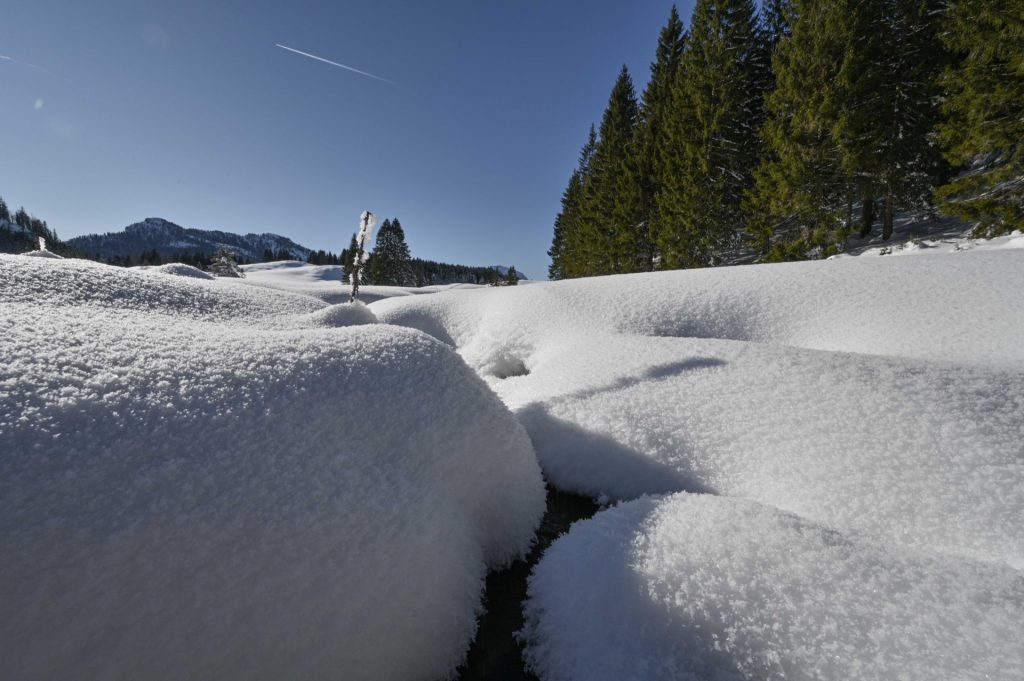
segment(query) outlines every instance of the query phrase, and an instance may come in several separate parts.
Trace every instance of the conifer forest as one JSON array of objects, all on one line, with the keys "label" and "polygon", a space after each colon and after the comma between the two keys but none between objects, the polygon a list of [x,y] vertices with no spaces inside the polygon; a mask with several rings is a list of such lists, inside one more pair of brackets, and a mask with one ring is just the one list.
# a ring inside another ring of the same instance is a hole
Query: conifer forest
[{"label": "conifer forest", "polygon": [[591,127],[563,196],[550,250],[552,279],[730,264],[820,258],[842,251],[850,239],[891,236],[896,214],[952,215],[974,226],[976,236],[994,236],[1024,227],[1024,6],[1023,0],[765,0],[759,10],[751,0],[698,0],[687,27],[674,7],[659,36],[647,86],[639,98],[625,65],[619,73],[598,127]]}]

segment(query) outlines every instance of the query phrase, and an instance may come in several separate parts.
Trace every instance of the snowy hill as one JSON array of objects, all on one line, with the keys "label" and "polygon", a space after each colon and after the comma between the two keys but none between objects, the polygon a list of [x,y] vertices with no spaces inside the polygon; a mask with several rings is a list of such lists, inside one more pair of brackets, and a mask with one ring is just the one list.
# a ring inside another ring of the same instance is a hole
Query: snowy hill
[{"label": "snowy hill", "polygon": [[274,252],[287,251],[294,257],[305,260],[309,257],[310,249],[300,245],[285,237],[271,233],[239,235],[220,231],[188,229],[160,218],[148,218],[141,222],[130,225],[121,232],[112,232],[101,235],[86,235],[67,240],[70,246],[91,257],[98,255],[101,259],[129,256],[138,257],[142,252],[155,250],[164,257],[197,252],[210,255],[221,249],[227,249],[248,260],[261,260],[266,249]]}]

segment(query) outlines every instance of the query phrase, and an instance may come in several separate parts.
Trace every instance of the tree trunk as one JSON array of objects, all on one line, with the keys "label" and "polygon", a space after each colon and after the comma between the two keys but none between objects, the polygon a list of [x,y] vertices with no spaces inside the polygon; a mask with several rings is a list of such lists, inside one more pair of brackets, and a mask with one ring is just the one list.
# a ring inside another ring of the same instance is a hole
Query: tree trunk
[{"label": "tree trunk", "polygon": [[874,196],[864,196],[862,203],[862,213],[860,238],[864,238],[870,235],[875,220],[874,209]]},{"label": "tree trunk", "polygon": [[883,229],[882,236],[883,240],[887,240],[891,237],[893,232],[894,212],[894,197],[891,195],[887,195],[885,199],[883,218]]}]

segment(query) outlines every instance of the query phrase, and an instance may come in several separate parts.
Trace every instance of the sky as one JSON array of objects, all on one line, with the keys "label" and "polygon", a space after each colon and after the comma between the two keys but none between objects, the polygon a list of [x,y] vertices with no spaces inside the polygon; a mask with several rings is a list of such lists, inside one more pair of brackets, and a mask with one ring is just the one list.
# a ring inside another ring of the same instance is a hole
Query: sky
[{"label": "sky", "polygon": [[[414,257],[471,265],[512,265],[532,278],[546,278],[553,220],[591,123],[598,124],[620,66],[626,63],[641,94],[660,32],[673,3],[669,0],[455,0],[299,1],[1,0],[5,36],[0,48],[0,194],[12,209],[23,206],[64,237],[120,230],[147,217],[161,217],[186,227],[284,235],[305,246],[337,252],[346,246],[363,210],[400,219]],[[680,2],[679,11],[687,24],[693,2]],[[341,68],[291,50],[349,67]]]}]

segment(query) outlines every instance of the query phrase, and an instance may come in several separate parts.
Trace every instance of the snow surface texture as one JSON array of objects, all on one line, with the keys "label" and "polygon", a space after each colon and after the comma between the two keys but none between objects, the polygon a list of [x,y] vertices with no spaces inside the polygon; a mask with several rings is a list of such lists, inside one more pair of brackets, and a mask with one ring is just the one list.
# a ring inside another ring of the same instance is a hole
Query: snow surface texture
[{"label": "snow surface texture", "polygon": [[236,284],[130,271],[87,263],[0,256],[0,544],[0,677],[14,679],[80,678],[437,679],[456,668],[474,635],[485,573],[526,552],[545,504],[542,479],[526,433],[483,383],[451,350],[419,332],[376,324],[318,329],[372,318],[365,306],[346,313],[307,297]]},{"label": "snow surface texture", "polygon": [[154,266],[138,266],[131,269],[135,269],[192,278],[211,280],[216,278],[213,275],[198,268],[181,263],[169,263],[164,265]]},{"label": "snow surface texture", "polygon": [[[514,288],[378,301],[370,306],[381,321],[416,327],[455,347],[516,413],[529,432],[548,480],[560,488],[614,501],[683,491],[716,495],[725,515],[759,504],[799,515],[806,527],[827,528],[848,540],[850,560],[814,552],[806,570],[819,564],[827,580],[790,581],[793,599],[825,598],[833,587],[859,589],[856,577],[841,583],[843,572],[875,565],[878,580],[899,584],[912,555],[918,571],[941,581],[948,572],[983,575],[962,588],[984,590],[984,574],[1020,574],[1024,559],[1024,326],[1024,253],[1008,246],[933,257],[869,258],[595,278]],[[650,673],[635,678],[772,678],[768,667],[739,667],[734,676],[666,671],[691,668],[680,655],[710,660],[723,643],[700,637],[676,639],[678,650],[651,647],[647,632],[673,626],[677,613],[671,603],[645,607],[651,618],[645,626],[617,628],[619,613],[649,599],[639,580],[606,598],[601,572],[632,569],[622,552],[552,548],[537,570],[552,582],[531,592],[528,646],[542,679],[588,678],[593,668],[572,665],[625,647]],[[989,628],[991,661],[979,651],[964,674],[945,656],[931,666],[891,656],[876,660],[870,648],[837,643],[834,633],[808,625],[798,637],[765,639],[764,650],[780,659],[804,660],[808,644],[833,652],[836,671],[785,672],[792,678],[917,678],[914,668],[948,670],[931,678],[983,678],[985,668],[1020,670],[1021,629]],[[836,601],[837,622],[925,638],[928,624],[913,628],[914,598],[872,611]],[[977,600],[956,596],[945,612],[969,622],[985,618],[990,610],[1020,613],[1020,587]],[[742,538],[770,574],[785,575],[786,534],[749,532]],[[664,551],[667,566],[702,560],[665,533],[651,551]],[[711,585],[685,607],[712,607],[737,585]],[[554,582],[595,602],[589,611],[554,597]],[[742,585],[749,556],[738,552],[719,561]],[[773,618],[781,601],[764,602],[765,618]],[[568,541],[601,516],[570,531]],[[735,546],[725,531],[720,538],[725,546]]]},{"label": "snow surface texture", "polygon": [[1007,567],[907,554],[841,534],[759,504],[727,498],[683,493],[663,499],[647,498],[623,504],[575,525],[569,534],[552,545],[532,576],[526,616],[530,663],[547,678],[619,681],[650,679],[704,680],[710,679],[850,681],[872,679],[931,681],[938,679],[1015,681],[1024,677],[1024,575]]}]

